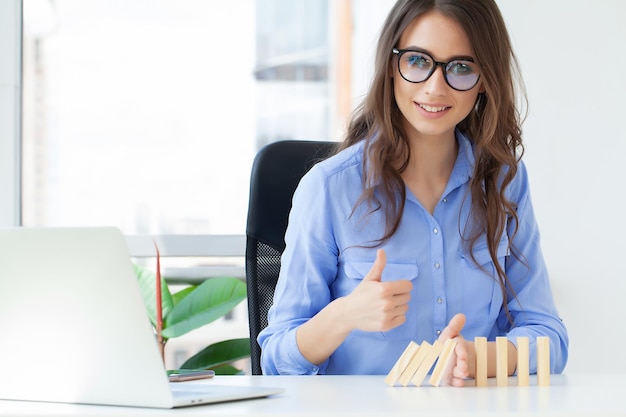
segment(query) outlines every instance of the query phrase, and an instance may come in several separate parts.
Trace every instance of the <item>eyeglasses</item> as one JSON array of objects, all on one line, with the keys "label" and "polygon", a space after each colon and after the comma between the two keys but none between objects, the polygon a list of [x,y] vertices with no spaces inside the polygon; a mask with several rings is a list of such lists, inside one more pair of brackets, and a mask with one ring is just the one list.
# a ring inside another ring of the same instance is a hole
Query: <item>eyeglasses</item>
[{"label": "eyeglasses", "polygon": [[411,83],[420,83],[428,80],[435,71],[438,66],[441,66],[446,83],[452,88],[458,91],[466,91],[471,89],[478,84],[480,76],[480,66],[472,60],[464,59],[455,59],[448,62],[437,62],[428,54],[417,50],[405,49],[401,50],[394,48],[392,52],[398,56],[398,69],[402,78]]}]

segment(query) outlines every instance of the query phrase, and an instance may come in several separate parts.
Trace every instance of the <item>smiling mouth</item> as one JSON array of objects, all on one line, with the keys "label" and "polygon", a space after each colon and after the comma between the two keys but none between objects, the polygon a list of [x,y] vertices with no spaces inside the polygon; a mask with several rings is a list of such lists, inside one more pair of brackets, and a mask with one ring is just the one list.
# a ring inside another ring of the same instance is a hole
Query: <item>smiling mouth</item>
[{"label": "smiling mouth", "polygon": [[429,112],[433,113],[437,113],[445,110],[449,108],[450,107],[442,106],[436,106],[438,107],[433,106],[425,105],[418,103],[419,107],[420,107],[426,111]]}]

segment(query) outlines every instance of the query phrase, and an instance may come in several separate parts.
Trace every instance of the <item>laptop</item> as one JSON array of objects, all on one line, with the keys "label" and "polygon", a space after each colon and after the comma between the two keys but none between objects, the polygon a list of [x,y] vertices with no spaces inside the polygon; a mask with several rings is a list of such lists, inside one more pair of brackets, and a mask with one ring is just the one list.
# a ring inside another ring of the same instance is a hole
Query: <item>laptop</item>
[{"label": "laptop", "polygon": [[110,227],[88,228],[18,228],[0,229],[0,373],[0,399],[164,408],[168,408],[265,397],[285,392],[282,388],[219,385],[219,375],[209,381],[169,382],[140,292],[124,236],[118,229]]}]

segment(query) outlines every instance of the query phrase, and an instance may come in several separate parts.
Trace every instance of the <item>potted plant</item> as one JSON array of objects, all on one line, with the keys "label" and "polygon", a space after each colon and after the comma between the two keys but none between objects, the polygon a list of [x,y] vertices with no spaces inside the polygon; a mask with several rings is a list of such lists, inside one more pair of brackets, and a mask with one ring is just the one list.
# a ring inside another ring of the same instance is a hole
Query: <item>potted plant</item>
[{"label": "potted plant", "polygon": [[[161,277],[158,250],[157,251],[157,273],[147,268],[134,264],[135,271],[147,311],[156,333],[163,358],[165,345],[169,339],[181,336],[210,323],[224,316],[246,298],[246,284],[235,277],[222,277],[206,279],[201,285],[192,285],[176,293],[171,293],[165,277]],[[185,361],[178,371],[206,369],[214,370],[216,374],[223,375],[241,374],[243,371],[234,367],[233,362],[250,356],[249,338],[239,338],[226,340],[211,344]]]}]

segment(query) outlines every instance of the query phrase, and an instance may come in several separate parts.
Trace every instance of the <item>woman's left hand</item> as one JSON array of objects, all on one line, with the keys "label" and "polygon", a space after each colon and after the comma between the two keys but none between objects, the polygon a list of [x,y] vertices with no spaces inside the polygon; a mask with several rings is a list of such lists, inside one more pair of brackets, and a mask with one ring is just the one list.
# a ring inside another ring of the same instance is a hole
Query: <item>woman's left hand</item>
[{"label": "woman's left hand", "polygon": [[448,339],[454,338],[458,339],[454,352],[454,356],[452,360],[448,375],[444,377],[450,385],[460,387],[464,386],[465,380],[473,373],[473,369],[470,369],[471,360],[474,356],[474,349],[473,344],[465,340],[460,333],[466,321],[465,315],[459,313],[452,318],[447,326],[442,332],[439,337],[439,341],[443,342]]}]

